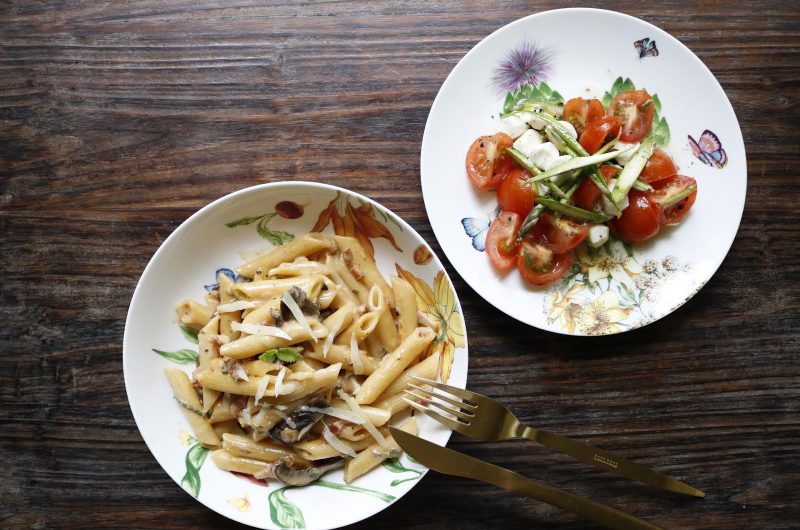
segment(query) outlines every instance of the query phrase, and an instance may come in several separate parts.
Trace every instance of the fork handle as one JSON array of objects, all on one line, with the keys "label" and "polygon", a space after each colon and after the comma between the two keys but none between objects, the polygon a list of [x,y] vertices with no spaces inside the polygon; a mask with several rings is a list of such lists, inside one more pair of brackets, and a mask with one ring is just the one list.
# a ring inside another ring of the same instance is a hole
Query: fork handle
[{"label": "fork handle", "polygon": [[541,444],[601,469],[612,472],[630,479],[637,480],[667,490],[697,497],[704,497],[705,493],[671,477],[659,473],[640,464],[632,462],[614,454],[571,439],[564,436],[526,426],[518,435]]}]

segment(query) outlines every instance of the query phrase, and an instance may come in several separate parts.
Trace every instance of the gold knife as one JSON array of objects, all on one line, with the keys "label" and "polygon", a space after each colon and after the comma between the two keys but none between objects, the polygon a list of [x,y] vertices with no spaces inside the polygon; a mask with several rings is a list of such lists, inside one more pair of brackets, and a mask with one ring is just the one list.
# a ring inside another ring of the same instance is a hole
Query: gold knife
[{"label": "gold knife", "polygon": [[445,474],[483,481],[513,492],[527,496],[557,507],[609,528],[620,530],[663,530],[662,528],[610,507],[539,483],[512,471],[438,445],[390,426],[389,429],[394,439],[406,453],[428,468]]}]

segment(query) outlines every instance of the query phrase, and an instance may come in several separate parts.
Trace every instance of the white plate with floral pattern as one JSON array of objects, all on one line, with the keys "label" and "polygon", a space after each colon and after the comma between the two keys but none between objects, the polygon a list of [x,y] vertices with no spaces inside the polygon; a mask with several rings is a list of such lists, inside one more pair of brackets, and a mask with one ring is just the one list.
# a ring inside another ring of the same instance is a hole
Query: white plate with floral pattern
[{"label": "white plate with floral pattern", "polygon": [[[724,91],[706,66],[678,40],[647,22],[612,11],[577,8],[543,12],[516,21],[492,33],[466,54],[445,80],[431,108],[421,145],[421,187],[429,219],[442,249],[466,282],[491,304],[511,316],[537,328],[570,335],[613,334],[637,328],[670,314],[693,296],[714,274],[729,250],[740,223],[746,192],[746,163],[744,146],[738,122]],[[664,229],[645,245],[630,247],[612,241],[596,253],[577,252],[574,265],[562,279],[542,288],[526,284],[515,269],[505,276],[494,271],[483,251],[486,231],[497,209],[496,193],[474,190],[465,174],[465,156],[470,145],[476,137],[497,132],[500,112],[526,94],[555,101],[581,96],[602,98],[606,105],[618,91],[645,87],[657,102],[652,134],[657,134],[682,173],[696,178],[699,192],[694,207],[680,225]]]},{"label": "white plate with floral pattern", "polygon": [[[124,333],[123,360],[126,390],[136,424],[155,458],[175,482],[196,499],[226,517],[259,528],[288,528],[331,529],[354,523],[378,513],[408,492],[427,470],[403,455],[355,480],[352,484],[344,484],[341,470],[330,472],[317,482],[303,488],[287,488],[274,480],[267,483],[249,480],[217,468],[208,457],[208,450],[196,442],[163,372],[166,367],[182,368],[189,374],[195,365],[197,335],[176,323],[174,305],[181,297],[202,300],[206,291],[214,288],[220,274],[234,274],[232,269],[249,257],[311,230],[357,237],[372,252],[383,275],[398,274],[410,282],[425,313],[442,327],[435,341],[443,353],[441,377],[462,388],[466,385],[467,347],[461,307],[447,274],[424,240],[403,220],[374,201],[353,192],[325,184],[302,182],[286,182],[254,186],[225,196],[198,211],[178,227],[162,244],[144,271],[132,298]],[[418,417],[421,436],[444,446],[451,431],[424,416]]]}]

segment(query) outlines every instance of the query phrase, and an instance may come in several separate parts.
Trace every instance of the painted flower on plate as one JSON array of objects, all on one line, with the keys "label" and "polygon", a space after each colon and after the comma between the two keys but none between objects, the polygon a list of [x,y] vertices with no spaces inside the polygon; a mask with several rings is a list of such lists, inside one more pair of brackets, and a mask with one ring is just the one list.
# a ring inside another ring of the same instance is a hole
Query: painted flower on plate
[{"label": "painted flower on plate", "polygon": [[[375,207],[368,203],[363,203],[356,207],[351,204],[350,198],[346,193],[337,192],[336,196],[320,214],[311,232],[321,232],[328,224],[332,224],[335,234],[357,238],[370,256],[374,258],[374,249],[370,238],[385,238],[397,251],[402,252],[390,231],[377,219]],[[378,210],[379,214],[387,221],[394,221],[390,216]]]},{"label": "painted flower on plate", "polygon": [[439,331],[428,353],[441,350],[440,378],[444,382],[448,381],[456,347],[463,347],[465,343],[465,333],[463,317],[456,309],[455,295],[451,283],[442,270],[437,273],[434,280],[433,289],[422,280],[396,263],[396,269],[399,275],[409,283],[415,291],[418,306],[426,317],[439,326]]},{"label": "painted flower on plate", "polygon": [[550,48],[544,47],[529,41],[525,41],[509,52],[496,69],[492,79],[492,83],[499,94],[516,91],[528,84],[535,85],[546,79],[550,72],[553,53]]}]

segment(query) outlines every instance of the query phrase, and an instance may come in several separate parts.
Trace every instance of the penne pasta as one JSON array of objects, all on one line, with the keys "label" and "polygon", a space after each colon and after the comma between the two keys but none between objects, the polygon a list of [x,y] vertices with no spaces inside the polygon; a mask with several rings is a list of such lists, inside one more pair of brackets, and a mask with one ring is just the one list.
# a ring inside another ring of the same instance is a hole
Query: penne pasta
[{"label": "penne pasta", "polygon": [[[169,367],[165,372],[177,402],[198,441],[213,450],[210,458],[220,469],[294,483],[285,473],[313,468],[310,477],[344,463],[346,482],[352,481],[401,451],[385,428],[408,410],[403,391],[418,377],[435,378],[442,362],[442,342],[434,343],[438,322],[431,322],[417,305],[416,293],[409,281],[394,275],[389,285],[357,239],[309,233],[254,258],[237,269],[239,277],[218,274],[219,286],[205,295],[205,303],[182,299],[175,307],[180,323],[197,330],[198,363],[190,375]],[[416,421],[413,417],[402,428],[416,433]]]},{"label": "penne pasta", "polygon": [[[388,458],[398,457],[401,452],[400,448],[391,436],[386,432],[385,436],[388,447],[385,448],[376,443],[369,446],[357,454],[357,456],[349,460],[345,464],[344,477],[345,483],[350,483],[357,478],[380,464]],[[414,435],[419,434],[415,417],[411,417],[399,427],[403,431]]]},{"label": "penne pasta", "polygon": [[404,279],[397,276],[392,277],[392,288],[395,299],[397,315],[397,322],[398,332],[400,340],[405,339],[418,325],[416,296],[413,287]]},{"label": "penne pasta", "polygon": [[213,308],[191,300],[181,300],[176,306],[176,312],[181,323],[196,329],[200,329],[210,321],[214,312]]},{"label": "penne pasta", "polygon": [[216,446],[220,445],[220,440],[210,423],[204,416],[202,410],[202,405],[188,377],[183,371],[173,368],[166,368],[165,371],[169,382],[173,390],[174,396],[182,408],[198,442],[208,446]]},{"label": "penne pasta", "polygon": [[403,371],[434,340],[435,334],[430,328],[420,327],[410,334],[398,347],[395,351],[385,356],[376,369],[364,382],[355,395],[356,401],[360,404],[368,404],[373,402]]},{"label": "penne pasta", "polygon": [[307,256],[324,249],[332,249],[332,244],[330,239],[321,234],[312,232],[296,238],[289,242],[277,247],[270,251],[259,256],[237,268],[237,273],[241,276],[247,278],[251,278],[260,271],[268,271],[285,262],[291,262],[296,258],[302,256]]}]

